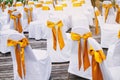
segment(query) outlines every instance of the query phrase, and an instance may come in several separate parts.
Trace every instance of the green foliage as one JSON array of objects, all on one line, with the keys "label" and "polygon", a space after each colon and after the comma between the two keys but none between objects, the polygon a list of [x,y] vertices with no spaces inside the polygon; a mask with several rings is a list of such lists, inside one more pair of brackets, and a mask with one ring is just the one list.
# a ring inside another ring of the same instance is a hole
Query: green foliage
[{"label": "green foliage", "polygon": [[13,2],[13,0],[5,0],[5,4],[9,4],[8,3],[12,4]]}]

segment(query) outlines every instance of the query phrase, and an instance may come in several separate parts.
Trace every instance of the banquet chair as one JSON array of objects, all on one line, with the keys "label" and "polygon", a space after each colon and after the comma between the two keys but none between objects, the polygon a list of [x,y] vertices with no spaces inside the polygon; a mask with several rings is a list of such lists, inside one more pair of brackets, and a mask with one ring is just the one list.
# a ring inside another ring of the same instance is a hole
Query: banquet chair
[{"label": "banquet chair", "polygon": [[7,23],[11,22],[10,21],[10,17],[12,13],[13,12],[18,10],[14,7],[10,7],[8,10],[7,19]]},{"label": "banquet chair", "polygon": [[19,32],[18,34],[14,34],[10,35],[8,39],[8,43],[7,43],[10,49],[12,57],[13,65],[14,76],[14,80],[49,80],[51,71],[51,63],[50,58],[46,52],[45,50],[36,49],[32,49],[31,46],[30,46],[28,41],[27,38],[24,38],[26,37],[21,34]]},{"label": "banquet chair", "polygon": [[99,14],[99,10],[95,7],[95,14],[97,12],[98,15],[97,16],[98,22],[100,27],[101,35],[101,46],[104,48],[109,48],[109,46],[113,44],[119,39],[118,36],[119,31],[120,27],[120,24],[115,24],[105,23],[102,16]]},{"label": "banquet chair", "polygon": [[52,62],[55,63],[68,62],[69,60],[70,43],[69,39],[67,38],[66,33],[63,27],[64,27],[64,25],[63,21],[59,18],[55,16],[51,16],[51,18],[50,16],[48,20],[47,20],[45,33],[47,33],[47,53],[48,53],[50,57]]},{"label": "banquet chair", "polygon": [[112,4],[111,1],[103,1],[102,10],[102,15],[104,19],[104,22],[109,23],[116,24],[115,18],[116,16],[115,17],[115,12]]},{"label": "banquet chair", "polygon": [[23,28],[21,22],[21,16],[22,16],[20,12],[16,11],[15,11],[11,14],[10,19],[10,29],[13,29],[19,32],[20,33],[24,32],[23,31]]},{"label": "banquet chair", "polygon": [[[32,15],[38,16],[36,17],[37,19],[31,22],[28,27],[29,27],[29,38],[35,38],[35,40],[46,39],[46,33],[45,33],[45,30],[46,30],[45,24],[47,20],[49,18],[49,15],[50,15],[50,9],[48,5],[44,5],[42,6],[42,10],[38,11],[38,12],[35,12],[35,14]],[[33,29],[35,29],[33,30]],[[34,30],[36,30],[34,31]]]},{"label": "banquet chair", "polygon": [[70,61],[68,69],[68,72],[75,75],[88,79],[93,80],[111,80],[109,75],[108,72],[108,71],[105,66],[104,61],[106,58],[106,57],[101,47],[96,40],[92,38],[92,34],[91,34],[90,30],[82,27],[75,27],[73,28],[72,29],[71,34],[71,38],[72,44],[70,55]]},{"label": "banquet chair", "polygon": [[119,55],[120,51],[119,47],[120,45],[120,40],[117,40],[115,43],[108,48],[107,55],[105,63],[106,63],[106,66],[110,73],[112,78],[112,80],[120,80],[119,71],[120,73],[120,58],[119,60],[120,53]]},{"label": "banquet chair", "polygon": [[34,20],[35,20],[35,17],[33,15],[33,8],[29,6],[25,6],[24,9],[23,13],[22,24],[24,32],[28,32],[29,27],[28,27],[30,23]]}]

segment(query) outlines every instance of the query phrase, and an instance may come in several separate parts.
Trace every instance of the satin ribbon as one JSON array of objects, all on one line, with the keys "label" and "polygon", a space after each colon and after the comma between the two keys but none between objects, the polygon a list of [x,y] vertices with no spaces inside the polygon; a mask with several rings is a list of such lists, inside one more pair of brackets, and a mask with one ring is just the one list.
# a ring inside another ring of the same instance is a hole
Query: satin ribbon
[{"label": "satin ribbon", "polygon": [[72,3],[78,1],[76,0],[71,0]]},{"label": "satin ribbon", "polygon": [[99,34],[99,25],[97,17],[101,14],[100,13],[98,9],[96,12],[95,10],[95,27],[96,25],[95,29],[95,33],[96,35]]},{"label": "satin ribbon", "polygon": [[61,6],[55,6],[54,10],[55,9],[57,11],[62,11],[63,9],[63,7]]},{"label": "satin ribbon", "polygon": [[94,49],[90,49],[90,53],[92,57],[92,80],[103,80],[103,76],[101,71],[100,66],[99,64],[103,62],[104,59],[105,61],[106,57],[104,53],[102,50],[97,50],[95,51]]},{"label": "satin ribbon", "polygon": [[28,1],[28,5],[34,5],[34,2],[32,1]]},{"label": "satin ribbon", "polygon": [[74,2],[73,5],[73,7],[79,7],[83,5],[79,2]]},{"label": "satin ribbon", "polygon": [[87,40],[89,37],[93,37],[92,36],[91,32],[85,33],[87,34],[82,35],[72,32],[71,33],[71,39],[77,41],[78,41],[78,69],[80,70],[82,63],[81,56],[82,54],[81,53],[82,49],[81,51],[82,48],[81,43],[81,39],[83,39],[84,43],[83,50],[84,48],[83,53],[83,63],[84,71],[90,67],[90,63],[88,55],[88,47],[87,43],[88,45]]},{"label": "satin ribbon", "polygon": [[67,3],[62,3],[63,8],[64,7],[67,7]]},{"label": "satin ribbon", "polygon": [[[22,26],[20,21],[21,15],[21,14],[16,15],[12,14],[11,14],[10,18],[14,20],[14,24],[15,30],[16,30],[21,33],[23,31]],[[18,20],[18,21],[17,22],[17,20]]]},{"label": "satin ribbon", "polygon": [[49,6],[42,6],[42,10],[50,10]]},{"label": "satin ribbon", "polygon": [[49,21],[47,21],[47,26],[52,29],[53,41],[53,49],[56,50],[57,48],[57,41],[58,39],[59,46],[61,51],[63,49],[65,45],[63,36],[62,35],[61,26],[62,28],[63,24],[61,20],[56,23]]},{"label": "satin ribbon", "polygon": [[28,20],[28,25],[32,20],[32,14],[33,8],[32,7],[28,8],[25,7],[24,10],[26,13]]},{"label": "satin ribbon", "polygon": [[120,38],[120,29],[118,32],[118,38]]},{"label": "satin ribbon", "polygon": [[8,7],[12,6],[10,5],[12,4],[8,3]]},{"label": "satin ribbon", "polygon": [[43,6],[41,5],[43,4],[39,3],[34,6],[37,8],[41,8]]},{"label": "satin ribbon", "polygon": [[4,12],[5,6],[5,2],[3,2],[2,4],[1,2],[2,12]]},{"label": "satin ribbon", "polygon": [[81,4],[85,4],[85,0],[81,0],[80,2]]},{"label": "satin ribbon", "polygon": [[117,8],[117,13],[116,18],[116,22],[120,24],[120,8],[117,4],[115,7]]},{"label": "satin ribbon", "polygon": [[[27,45],[29,44],[28,41],[26,38],[23,38],[22,40],[16,41],[15,40],[8,39],[8,43],[7,44],[10,47],[10,46],[14,46],[15,47],[15,56],[16,56],[16,62],[17,62],[17,71],[18,71],[18,74],[22,80],[23,79],[23,77],[25,77],[26,76],[26,68],[25,68],[25,56],[24,56],[24,50]],[[23,72],[23,75],[22,75]],[[24,75],[24,76],[23,76]]]},{"label": "satin ribbon", "polygon": [[16,3],[16,7],[19,7],[24,5],[21,3]]},{"label": "satin ribbon", "polygon": [[8,10],[8,14],[11,15],[12,13],[13,12],[18,10],[16,9],[11,9],[13,10]]},{"label": "satin ribbon", "polygon": [[110,8],[112,8],[112,4],[103,4],[103,8],[105,8],[105,15],[104,13],[105,18],[105,22],[106,22],[108,15]]},{"label": "satin ribbon", "polygon": [[46,1],[45,4],[52,4],[54,2],[50,1]]}]

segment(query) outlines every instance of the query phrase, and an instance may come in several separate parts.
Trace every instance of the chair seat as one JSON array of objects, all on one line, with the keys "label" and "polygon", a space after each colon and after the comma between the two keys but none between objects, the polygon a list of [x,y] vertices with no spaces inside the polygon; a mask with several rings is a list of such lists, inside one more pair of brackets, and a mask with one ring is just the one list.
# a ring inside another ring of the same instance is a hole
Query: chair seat
[{"label": "chair seat", "polygon": [[48,55],[45,50],[35,49],[32,50],[37,60],[43,60],[49,57],[48,56]]}]

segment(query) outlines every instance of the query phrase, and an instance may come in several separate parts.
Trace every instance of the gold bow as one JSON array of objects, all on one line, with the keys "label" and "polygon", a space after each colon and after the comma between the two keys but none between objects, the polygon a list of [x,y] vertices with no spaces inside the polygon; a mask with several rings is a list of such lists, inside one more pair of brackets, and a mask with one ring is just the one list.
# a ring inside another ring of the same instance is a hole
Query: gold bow
[{"label": "gold bow", "polygon": [[42,7],[42,3],[39,3],[34,6],[37,8],[38,8]]},{"label": "gold bow", "polygon": [[62,3],[63,8],[64,7],[67,7],[67,3]]},{"label": "gold bow", "polygon": [[117,4],[116,6],[117,10],[116,21],[118,23],[120,23],[120,8]]},{"label": "gold bow", "polygon": [[54,2],[50,1],[46,1],[45,4],[52,4]]},{"label": "gold bow", "polygon": [[76,0],[71,0],[72,3],[78,1]]},{"label": "gold bow", "polygon": [[[15,30],[16,30],[21,33],[23,31],[22,26],[20,21],[21,15],[21,14],[16,15],[12,14],[11,14],[10,18],[14,20],[14,24]],[[16,20],[18,20],[18,24],[17,21]]]},{"label": "gold bow", "polygon": [[55,8],[55,11],[62,11],[63,9],[63,7],[61,6],[55,6],[54,10]]},{"label": "gold bow", "polygon": [[[32,14],[33,8],[32,7],[28,8],[25,7],[24,10],[26,13],[28,20],[28,25],[32,20]],[[29,15],[29,13],[30,13],[30,14]]]},{"label": "gold bow", "polygon": [[118,32],[118,38],[120,38],[120,29]]},{"label": "gold bow", "polygon": [[106,22],[108,15],[110,8],[112,8],[112,4],[103,4],[103,8],[105,8],[105,15],[104,13],[105,18],[105,22]]},{"label": "gold bow", "polygon": [[42,6],[42,10],[50,10],[49,6]]},{"label": "gold bow", "polygon": [[101,14],[100,13],[98,9],[96,12],[95,10],[95,27],[96,25],[95,29],[95,33],[96,35],[99,34],[99,25],[97,17]]},{"label": "gold bow", "polygon": [[81,4],[85,4],[85,0],[81,0],[80,2]]},{"label": "gold bow", "polygon": [[78,7],[82,6],[82,3],[78,2],[74,2],[73,5],[73,7]]},{"label": "gold bow", "polygon": [[2,9],[2,12],[4,12],[5,7],[5,3],[4,1],[1,5]]},{"label": "gold bow", "polygon": [[16,7],[19,7],[24,5],[21,3],[16,3]]},{"label": "gold bow", "polygon": [[32,1],[28,1],[28,5],[34,5],[34,2]]},{"label": "gold bow", "polygon": [[13,12],[18,10],[16,9],[11,9],[13,10],[8,10],[8,14],[11,15],[12,13]]},{"label": "gold bow", "polygon": [[87,43],[88,45],[87,40],[89,37],[93,37],[92,36],[91,32],[85,33],[87,34],[82,35],[72,32],[71,31],[71,36],[72,40],[78,41],[78,69],[80,70],[82,62],[81,59],[81,54],[82,56],[81,51],[82,51],[81,48],[82,50],[81,43],[81,39],[83,38],[84,42],[84,46],[83,50],[84,48],[83,53],[83,62],[84,72],[88,67],[89,69],[90,63],[88,55],[88,48]]},{"label": "gold bow", "polygon": [[92,80],[103,80],[102,71],[101,73],[100,65],[99,64],[103,62],[103,60],[107,59],[106,58],[106,57],[103,51],[101,50],[97,50],[96,52],[93,48],[91,49],[90,47],[90,53],[92,57]]},{"label": "gold bow", "polygon": [[9,39],[8,40],[8,46],[11,47],[9,46],[14,46],[15,48],[15,53],[17,65],[17,68],[18,74],[22,80],[23,77],[22,72],[24,74],[24,78],[26,74],[25,61],[24,50],[27,45],[29,44],[27,39],[26,38],[22,38],[24,39],[17,41]]},{"label": "gold bow", "polygon": [[[61,28],[63,25],[62,21],[61,20],[56,23],[49,21],[47,21],[47,26],[50,28],[52,28],[53,42],[53,49],[56,50],[57,46],[57,40],[58,40],[59,46],[61,51],[63,49],[65,45],[64,40],[62,35]],[[57,26],[57,31],[56,29]],[[57,39],[57,38],[58,38],[58,39]]]}]

